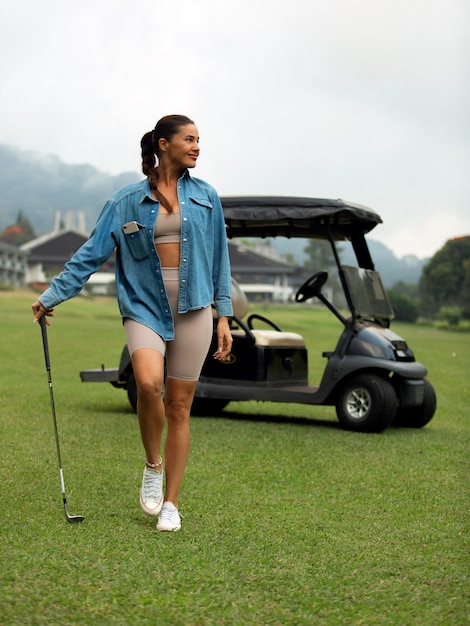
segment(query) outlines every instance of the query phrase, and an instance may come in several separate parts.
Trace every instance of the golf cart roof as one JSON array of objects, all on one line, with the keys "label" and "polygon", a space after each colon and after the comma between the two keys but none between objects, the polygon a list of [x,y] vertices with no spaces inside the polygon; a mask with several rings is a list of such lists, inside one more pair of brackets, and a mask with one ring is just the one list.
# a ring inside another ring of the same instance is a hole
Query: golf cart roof
[{"label": "golf cart roof", "polygon": [[274,237],[278,236],[304,238],[327,238],[327,227],[330,227],[334,240],[342,240],[367,233],[383,220],[374,210],[362,205],[342,200],[279,196],[232,196],[221,198],[229,238],[238,237]]}]

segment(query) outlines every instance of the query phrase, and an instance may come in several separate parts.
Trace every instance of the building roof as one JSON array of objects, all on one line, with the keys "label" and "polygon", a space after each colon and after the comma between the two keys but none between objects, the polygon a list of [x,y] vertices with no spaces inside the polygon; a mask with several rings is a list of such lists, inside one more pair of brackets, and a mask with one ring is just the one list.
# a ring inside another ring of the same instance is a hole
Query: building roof
[{"label": "building roof", "polygon": [[49,234],[43,235],[20,246],[21,250],[29,251],[29,263],[35,263],[44,262],[42,263],[65,264],[87,239],[87,235],[72,230],[70,231],[55,231]]},{"label": "building roof", "polygon": [[2,252],[6,252],[20,256],[27,256],[29,251],[25,251],[18,247],[1,240],[0,241],[0,249]]},{"label": "building roof", "polygon": [[237,243],[229,240],[228,244],[230,260],[232,272],[238,272],[275,273],[291,274],[298,270],[298,267],[270,254],[263,253],[242,243]]}]

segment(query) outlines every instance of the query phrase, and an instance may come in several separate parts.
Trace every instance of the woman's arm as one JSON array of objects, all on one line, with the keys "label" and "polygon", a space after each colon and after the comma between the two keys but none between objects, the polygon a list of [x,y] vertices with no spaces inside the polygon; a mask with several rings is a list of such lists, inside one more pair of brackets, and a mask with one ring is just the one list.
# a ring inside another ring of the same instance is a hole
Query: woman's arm
[{"label": "woman's arm", "polygon": [[72,298],[80,293],[91,274],[99,270],[112,253],[116,245],[115,233],[115,213],[113,203],[108,202],[103,209],[89,238],[79,249],[65,265],[60,275],[52,279],[49,288],[44,291],[32,306],[34,317],[34,321],[38,321],[43,315],[53,316],[53,308],[62,302]]}]

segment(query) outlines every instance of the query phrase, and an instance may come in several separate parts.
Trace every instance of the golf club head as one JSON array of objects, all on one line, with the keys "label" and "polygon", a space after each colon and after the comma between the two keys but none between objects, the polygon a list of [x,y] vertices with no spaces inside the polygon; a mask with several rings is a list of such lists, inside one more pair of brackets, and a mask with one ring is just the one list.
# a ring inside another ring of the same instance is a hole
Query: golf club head
[{"label": "golf club head", "polygon": [[84,516],[78,515],[73,516],[69,515],[66,503],[64,503],[64,508],[66,519],[68,523],[76,523],[84,521]]},{"label": "golf club head", "polygon": [[66,518],[68,523],[75,523],[84,521],[84,516],[77,515],[73,516],[66,514]]}]

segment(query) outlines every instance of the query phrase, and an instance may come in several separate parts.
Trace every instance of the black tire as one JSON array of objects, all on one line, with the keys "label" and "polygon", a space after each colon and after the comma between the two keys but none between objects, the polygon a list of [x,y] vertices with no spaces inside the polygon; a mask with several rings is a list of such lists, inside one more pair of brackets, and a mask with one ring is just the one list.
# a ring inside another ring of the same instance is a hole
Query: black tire
[{"label": "black tire", "polygon": [[191,410],[191,414],[197,416],[216,416],[226,407],[230,400],[210,398],[205,398],[195,397],[192,406]]},{"label": "black tire", "polygon": [[381,432],[389,426],[395,415],[398,404],[398,398],[392,385],[388,380],[373,374],[364,374],[351,379],[341,388],[336,405],[336,411],[339,422],[344,429],[359,432]]},{"label": "black tire", "polygon": [[433,387],[429,381],[424,378],[424,393],[423,402],[420,406],[398,408],[393,424],[395,426],[411,428],[422,428],[432,419],[435,413],[437,405],[437,398]]},{"label": "black tire", "polygon": [[127,390],[128,399],[135,413],[137,410],[137,390],[136,383],[133,371],[130,374],[126,388]]}]

